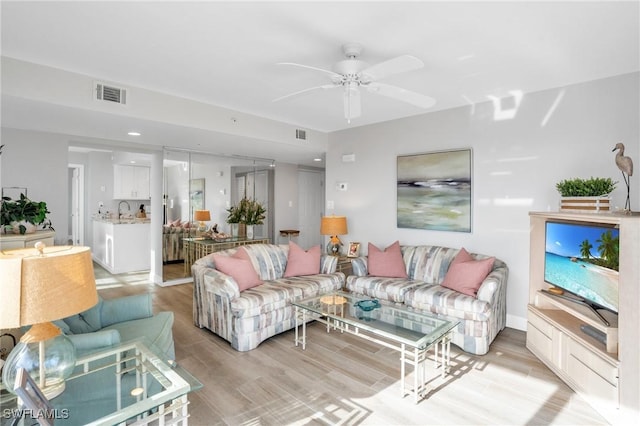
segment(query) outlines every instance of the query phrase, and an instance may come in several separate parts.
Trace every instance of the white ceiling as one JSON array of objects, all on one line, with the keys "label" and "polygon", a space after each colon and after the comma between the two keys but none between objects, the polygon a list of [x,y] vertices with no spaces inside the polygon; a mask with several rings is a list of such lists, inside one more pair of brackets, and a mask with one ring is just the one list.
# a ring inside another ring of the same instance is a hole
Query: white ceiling
[{"label": "white ceiling", "polygon": [[[639,2],[430,2],[147,2],[2,2],[2,55],[67,70],[134,87],[142,87],[324,132],[329,132],[488,100],[490,96],[504,97],[514,90],[528,92],[632,72],[639,70]],[[365,46],[361,59],[373,64],[407,53],[424,60],[425,68],[388,78],[385,82],[434,97],[438,103],[428,111],[363,91],[361,116],[349,125],[343,117],[341,91],[324,91],[273,104],[272,100],[288,93],[329,82],[323,74],[299,68],[278,66],[278,62],[296,62],[327,69],[342,58],[341,44],[356,41]],[[58,123],[56,131],[64,132],[64,123]]]}]

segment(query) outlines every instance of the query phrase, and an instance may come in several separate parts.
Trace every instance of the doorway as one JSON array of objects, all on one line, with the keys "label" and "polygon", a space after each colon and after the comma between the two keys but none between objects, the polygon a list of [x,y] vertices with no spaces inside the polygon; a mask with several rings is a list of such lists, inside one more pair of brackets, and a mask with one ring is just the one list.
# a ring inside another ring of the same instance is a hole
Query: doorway
[{"label": "doorway", "polygon": [[71,216],[69,222],[68,235],[67,239],[69,244],[74,245],[84,246],[84,234],[85,230],[84,221],[85,211],[84,207],[85,203],[84,194],[84,165],[80,164],[69,164],[68,168],[69,172],[69,192],[71,195],[69,199],[69,211]]},{"label": "doorway", "polygon": [[298,244],[302,247],[311,247],[317,245],[323,245],[322,237],[320,234],[320,224],[324,209],[324,171],[314,170],[298,169],[298,220],[300,232],[298,239]]}]

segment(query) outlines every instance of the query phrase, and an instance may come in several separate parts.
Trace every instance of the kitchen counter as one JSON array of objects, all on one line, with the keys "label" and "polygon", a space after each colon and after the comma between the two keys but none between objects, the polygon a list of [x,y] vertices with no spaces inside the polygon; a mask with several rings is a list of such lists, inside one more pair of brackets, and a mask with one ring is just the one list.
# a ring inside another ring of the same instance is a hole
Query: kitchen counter
[{"label": "kitchen counter", "polygon": [[110,219],[94,218],[93,225],[93,241],[92,252],[93,260],[113,274],[125,273],[150,269],[151,260],[150,239],[150,224],[149,219]]},{"label": "kitchen counter", "polygon": [[150,218],[123,218],[119,219],[105,218],[94,217],[94,221],[98,222],[114,224],[114,225],[125,224],[139,224],[150,223]]}]

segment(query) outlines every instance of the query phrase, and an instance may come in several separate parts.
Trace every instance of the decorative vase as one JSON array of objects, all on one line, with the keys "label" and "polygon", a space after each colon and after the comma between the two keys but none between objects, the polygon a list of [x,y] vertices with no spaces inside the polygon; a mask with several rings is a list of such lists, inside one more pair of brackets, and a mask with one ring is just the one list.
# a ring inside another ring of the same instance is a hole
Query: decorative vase
[{"label": "decorative vase", "polygon": [[254,237],[254,225],[246,225],[246,238],[250,240],[252,240]]},{"label": "decorative vase", "polygon": [[239,224],[237,223],[230,223],[231,235],[233,238],[237,238],[238,236],[239,228]]},{"label": "decorative vase", "polygon": [[586,196],[582,197],[561,197],[560,211],[587,212],[609,212],[610,208],[610,198],[607,196],[591,197],[593,196]]},{"label": "decorative vase", "polygon": [[247,237],[246,236],[246,224],[242,223],[239,223],[238,226],[238,237],[243,238]]},{"label": "decorative vase", "polygon": [[23,220],[21,221],[14,221],[10,223],[11,226],[14,234],[20,234],[20,225],[23,225],[26,229],[25,234],[28,234],[33,233],[37,230],[37,226],[29,222]]}]

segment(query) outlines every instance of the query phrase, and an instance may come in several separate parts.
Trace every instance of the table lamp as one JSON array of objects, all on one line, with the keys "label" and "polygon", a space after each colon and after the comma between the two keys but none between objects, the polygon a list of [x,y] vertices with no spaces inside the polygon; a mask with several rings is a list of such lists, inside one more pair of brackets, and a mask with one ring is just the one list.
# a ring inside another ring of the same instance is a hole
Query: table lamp
[{"label": "table lamp", "polygon": [[195,210],[194,215],[194,220],[199,221],[198,231],[206,231],[206,226],[205,222],[211,220],[210,214],[209,210]]},{"label": "table lamp", "polygon": [[64,392],[65,380],[74,370],[76,357],[75,348],[71,342],[51,321],[61,319],[89,309],[97,303],[98,299],[90,248],[77,246],[60,246],[46,247],[44,243],[38,242],[35,249],[19,249],[0,252],[0,268],[2,275],[3,306],[0,312],[0,328],[14,328],[32,325],[9,355],[4,366],[2,374],[3,382],[9,391],[13,393],[18,368],[24,368],[49,400]]},{"label": "table lamp", "polygon": [[320,233],[323,235],[330,235],[330,240],[327,246],[327,253],[330,255],[339,256],[342,243],[338,237],[338,235],[344,235],[348,233],[347,228],[347,220],[345,216],[325,216],[321,218],[321,226]]}]

